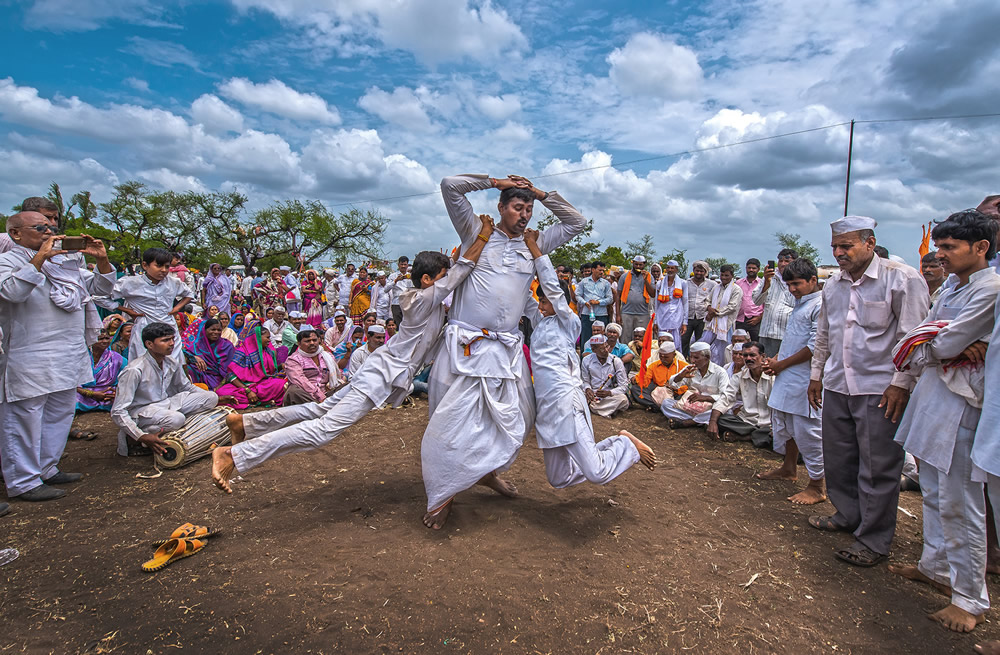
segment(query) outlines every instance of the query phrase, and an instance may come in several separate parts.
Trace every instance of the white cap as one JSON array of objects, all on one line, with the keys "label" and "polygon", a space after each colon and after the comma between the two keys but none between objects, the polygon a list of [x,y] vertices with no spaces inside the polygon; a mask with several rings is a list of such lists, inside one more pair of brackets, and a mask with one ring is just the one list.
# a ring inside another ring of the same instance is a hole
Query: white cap
[{"label": "white cap", "polygon": [[678,262],[676,260],[672,259],[667,261],[665,265],[668,266],[673,266],[678,267],[680,266]]},{"label": "white cap", "polygon": [[288,266],[279,266],[279,270],[281,271],[285,271],[287,272],[291,270],[292,269]]},{"label": "white cap", "polygon": [[666,341],[661,343],[659,347],[659,353],[664,354],[672,353],[676,352],[676,348],[675,344],[671,341]]},{"label": "white cap", "polygon": [[592,327],[598,327],[604,328],[606,324],[602,321],[597,320],[599,321],[595,321],[592,323]]},{"label": "white cap", "polygon": [[645,257],[641,255],[638,255],[634,257],[632,261],[636,263],[645,263],[646,261]]},{"label": "white cap", "polygon": [[658,340],[662,340],[666,339],[672,342],[674,340],[673,335],[671,332],[659,332],[658,335]]},{"label": "white cap", "polygon": [[333,316],[334,318],[339,317],[346,317],[346,313],[344,311],[340,310],[336,310]]},{"label": "white cap", "polygon": [[705,352],[710,351],[710,345],[705,342],[699,341],[691,344],[690,345],[689,353],[701,352]]},{"label": "white cap", "polygon": [[642,333],[644,334],[646,332],[646,328],[641,326],[638,326],[634,328],[634,333]]},{"label": "white cap", "polygon": [[606,336],[602,335],[595,335],[590,338],[588,342],[592,346],[594,345],[603,344],[607,342]]},{"label": "white cap", "polygon": [[324,274],[333,275],[335,274],[335,270],[333,269],[327,268],[325,269],[324,270]]},{"label": "white cap", "polygon": [[614,322],[609,322],[605,327],[605,332],[612,331],[620,335],[622,332],[622,326]]},{"label": "white cap", "polygon": [[744,329],[738,329],[733,332],[733,337],[744,337],[749,338],[750,336],[748,332]]},{"label": "white cap", "polygon": [[743,349],[744,344],[742,343],[736,343],[734,344],[733,345],[733,352],[741,352]]},{"label": "white cap", "polygon": [[830,224],[833,236],[864,230],[874,230],[878,223],[873,219],[868,217],[851,215],[838,219]]},{"label": "white cap", "polygon": [[385,329],[382,325],[373,324],[375,325],[369,326],[367,330],[369,334],[385,334]]},{"label": "white cap", "polygon": [[192,314],[198,314],[203,312],[204,308],[198,305],[192,305]]},{"label": "white cap", "polygon": [[283,306],[278,305],[273,308],[273,312],[276,314],[280,313],[281,314],[288,314]]},{"label": "white cap", "polygon": [[385,271],[380,270],[376,272],[376,277],[384,277],[387,275]]},{"label": "white cap", "polygon": [[890,254],[888,258],[888,259],[897,263],[903,264],[905,265],[907,264],[905,260],[901,257],[897,255],[893,254]]},{"label": "white cap", "polygon": [[299,318],[305,318],[305,314],[299,311],[293,311],[289,312],[289,317],[298,319]]}]

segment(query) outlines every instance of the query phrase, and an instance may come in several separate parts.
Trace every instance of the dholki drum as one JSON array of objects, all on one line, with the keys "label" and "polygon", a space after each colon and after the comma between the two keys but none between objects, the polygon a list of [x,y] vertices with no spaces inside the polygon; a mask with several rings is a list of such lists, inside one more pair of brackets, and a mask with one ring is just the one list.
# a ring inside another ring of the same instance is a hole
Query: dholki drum
[{"label": "dholki drum", "polygon": [[165,453],[154,455],[157,466],[167,469],[177,468],[210,454],[213,445],[220,446],[229,444],[231,435],[226,423],[226,417],[236,410],[221,406],[209,410],[191,415],[180,429],[166,434],[162,438],[167,444]]}]

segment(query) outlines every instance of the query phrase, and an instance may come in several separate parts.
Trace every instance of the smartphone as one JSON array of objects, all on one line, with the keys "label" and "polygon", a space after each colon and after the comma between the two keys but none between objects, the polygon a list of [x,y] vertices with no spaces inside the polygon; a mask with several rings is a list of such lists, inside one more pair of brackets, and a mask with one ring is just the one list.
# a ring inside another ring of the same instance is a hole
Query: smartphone
[{"label": "smartphone", "polygon": [[774,260],[768,260],[767,265],[768,268],[775,269],[776,265]]},{"label": "smartphone", "polygon": [[62,239],[61,249],[71,251],[78,251],[86,248],[86,239],[82,236],[67,236]]}]

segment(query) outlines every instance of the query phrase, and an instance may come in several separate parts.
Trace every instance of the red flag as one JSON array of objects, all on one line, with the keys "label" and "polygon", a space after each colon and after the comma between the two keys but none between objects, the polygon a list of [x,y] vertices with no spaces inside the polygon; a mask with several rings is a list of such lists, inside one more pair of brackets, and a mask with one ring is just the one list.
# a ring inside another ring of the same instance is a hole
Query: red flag
[{"label": "red flag", "polygon": [[640,398],[641,396],[641,390],[649,383],[646,379],[646,374],[647,362],[651,355],[652,338],[655,321],[655,312],[651,317],[646,329],[643,341],[641,355],[640,369],[637,376],[640,388]]},{"label": "red flag", "polygon": [[[926,228],[922,225],[922,239],[918,251],[921,259],[930,252],[930,241],[933,223],[929,222]],[[918,265],[918,271],[919,269],[919,263]]]}]

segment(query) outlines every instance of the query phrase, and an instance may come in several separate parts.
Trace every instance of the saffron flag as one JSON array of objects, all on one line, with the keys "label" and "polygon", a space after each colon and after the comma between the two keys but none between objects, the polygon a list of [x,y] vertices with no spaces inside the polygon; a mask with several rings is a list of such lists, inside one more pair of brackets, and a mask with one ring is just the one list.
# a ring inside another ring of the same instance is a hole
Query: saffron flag
[{"label": "saffron flag", "polygon": [[[930,241],[933,222],[929,222],[926,227],[922,226],[922,240],[919,249],[920,260],[921,259],[930,252]],[[919,264],[917,268],[919,269]]]},{"label": "saffron flag", "polygon": [[641,355],[640,369],[637,376],[640,388],[640,397],[642,397],[641,390],[645,388],[648,383],[646,379],[646,374],[647,362],[651,356],[652,338],[655,322],[655,312],[651,317],[646,329],[643,341]]}]

